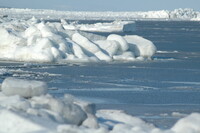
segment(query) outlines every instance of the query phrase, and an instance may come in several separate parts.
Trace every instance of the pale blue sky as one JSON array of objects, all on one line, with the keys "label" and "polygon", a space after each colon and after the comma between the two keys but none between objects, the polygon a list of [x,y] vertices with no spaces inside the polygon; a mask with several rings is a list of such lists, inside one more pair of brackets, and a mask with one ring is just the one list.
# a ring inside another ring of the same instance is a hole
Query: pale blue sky
[{"label": "pale blue sky", "polygon": [[0,0],[0,6],[14,7],[19,8],[24,8],[45,9],[54,9],[59,10],[80,11],[143,11],[156,10],[160,10],[164,9],[171,10],[178,8],[192,8],[196,10],[200,10],[200,0]]}]

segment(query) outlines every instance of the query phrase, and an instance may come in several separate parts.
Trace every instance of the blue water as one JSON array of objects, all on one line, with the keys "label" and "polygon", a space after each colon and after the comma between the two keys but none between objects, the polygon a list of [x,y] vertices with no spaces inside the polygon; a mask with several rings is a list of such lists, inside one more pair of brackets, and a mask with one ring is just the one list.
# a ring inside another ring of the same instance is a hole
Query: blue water
[{"label": "blue water", "polygon": [[[193,112],[200,112],[200,22],[185,22],[171,21],[167,22],[161,21],[136,21],[137,30],[133,32],[121,33],[117,33],[122,35],[129,34],[136,34],[144,37],[154,42],[159,52],[154,56],[152,61],[137,62],[105,63],[70,64],[38,64],[10,63],[1,62],[0,67],[13,70],[0,76],[2,80],[7,77],[12,76],[16,77],[34,79],[46,81],[51,89],[49,92],[55,96],[61,97],[66,93],[72,94],[82,99],[96,103],[97,109],[121,109],[132,115],[139,117],[163,129],[171,127],[182,116],[173,116],[172,113],[177,112],[184,114],[189,114]],[[107,35],[107,33],[101,33],[101,35]]]}]

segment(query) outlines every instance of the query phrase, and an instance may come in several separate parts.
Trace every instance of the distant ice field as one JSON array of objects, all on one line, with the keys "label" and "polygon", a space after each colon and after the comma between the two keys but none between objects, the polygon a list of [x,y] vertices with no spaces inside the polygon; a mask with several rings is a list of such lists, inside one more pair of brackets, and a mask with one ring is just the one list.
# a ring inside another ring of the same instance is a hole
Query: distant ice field
[{"label": "distant ice field", "polygon": [[[157,53],[153,56],[153,60],[129,62],[123,61],[124,62],[100,63],[84,63],[50,64],[31,63],[1,62],[0,65],[0,71],[1,81],[7,77],[14,77],[46,81],[50,89],[49,92],[55,96],[60,97],[67,93],[73,94],[81,99],[88,100],[97,104],[97,109],[121,109],[132,115],[139,117],[149,122],[154,124],[158,127],[163,129],[170,128],[179,119],[193,112],[200,112],[200,59],[200,22],[182,21],[136,21],[136,31],[116,33],[123,36],[134,34],[141,36],[152,41],[157,48]],[[95,33],[96,35],[107,36],[109,33],[89,32],[87,33]],[[86,23],[86,21],[79,21],[79,23]],[[87,19],[87,23],[93,23],[93,21],[89,22]],[[97,21],[101,23],[105,21]]]}]

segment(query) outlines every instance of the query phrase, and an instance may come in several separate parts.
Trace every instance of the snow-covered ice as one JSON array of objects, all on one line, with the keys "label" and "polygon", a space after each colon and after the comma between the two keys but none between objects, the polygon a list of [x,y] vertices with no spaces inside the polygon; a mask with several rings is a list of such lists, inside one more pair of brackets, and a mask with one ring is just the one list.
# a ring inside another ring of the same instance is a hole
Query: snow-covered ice
[{"label": "snow-covered ice", "polygon": [[[22,89],[18,90],[18,93],[16,94],[14,89],[9,91],[13,91],[14,93],[8,95],[4,94],[4,91],[0,93],[0,132],[4,132],[9,133],[13,132],[24,133],[30,132],[45,133],[67,133],[72,132],[83,133],[122,133],[120,132],[129,133],[183,133],[181,132],[190,133],[199,133],[200,131],[199,125],[200,125],[200,113],[194,113],[181,119],[170,129],[166,130],[162,130],[156,127],[152,123],[147,123],[141,119],[133,116],[131,116],[120,110],[98,110],[96,112],[94,104],[80,100],[68,94],[61,98],[56,98],[49,94],[41,94],[37,96],[31,96],[28,98],[18,95],[22,93],[27,88],[28,80],[8,78],[3,81],[3,84],[12,84],[12,88],[16,84],[16,88],[19,87],[16,81],[20,81]],[[32,83],[36,81],[28,81]],[[30,93],[32,91],[29,89]],[[9,83],[6,81],[9,80]]]}]

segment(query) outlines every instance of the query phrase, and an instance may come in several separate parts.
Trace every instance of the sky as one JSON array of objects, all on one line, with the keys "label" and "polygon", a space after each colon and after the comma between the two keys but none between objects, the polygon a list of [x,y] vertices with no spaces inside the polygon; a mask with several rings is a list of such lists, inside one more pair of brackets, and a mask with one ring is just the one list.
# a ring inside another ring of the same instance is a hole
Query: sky
[{"label": "sky", "polygon": [[23,8],[44,9],[66,10],[71,11],[143,11],[162,10],[171,10],[179,8],[192,8],[196,10],[200,11],[200,0],[0,0],[0,7],[4,7]]}]

